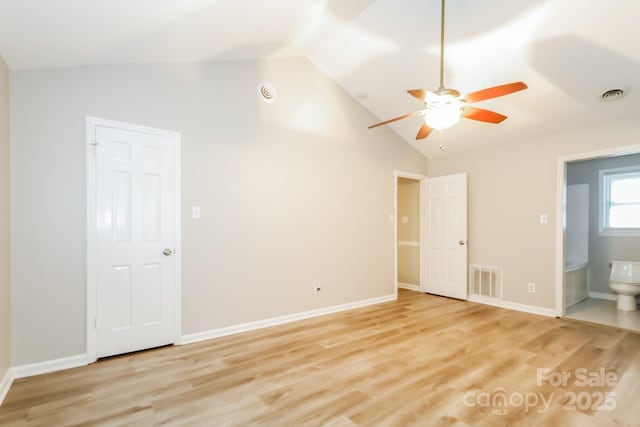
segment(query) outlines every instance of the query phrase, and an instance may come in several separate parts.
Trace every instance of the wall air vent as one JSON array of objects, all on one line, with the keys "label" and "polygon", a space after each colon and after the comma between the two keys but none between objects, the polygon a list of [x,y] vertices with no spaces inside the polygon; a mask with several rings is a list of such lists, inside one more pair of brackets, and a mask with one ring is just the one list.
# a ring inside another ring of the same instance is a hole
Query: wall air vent
[{"label": "wall air vent", "polygon": [[277,98],[277,93],[275,87],[271,84],[267,82],[262,82],[258,84],[257,89],[258,96],[266,103],[274,103]]},{"label": "wall air vent", "polygon": [[608,102],[615,101],[624,97],[625,93],[626,92],[622,89],[612,89],[605,91],[601,96],[601,100],[604,102]]},{"label": "wall air vent", "polygon": [[470,265],[469,290],[469,294],[477,296],[499,299],[503,299],[502,284],[502,280],[503,272],[501,268],[488,266]]}]

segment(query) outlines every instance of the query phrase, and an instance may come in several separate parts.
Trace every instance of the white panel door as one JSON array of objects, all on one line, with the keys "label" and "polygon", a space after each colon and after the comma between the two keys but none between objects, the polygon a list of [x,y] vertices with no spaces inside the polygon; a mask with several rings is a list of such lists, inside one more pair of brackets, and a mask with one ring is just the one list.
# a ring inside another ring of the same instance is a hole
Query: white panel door
[{"label": "white panel door", "polygon": [[424,179],[421,186],[422,195],[425,205],[422,232],[422,240],[426,244],[423,252],[422,267],[421,290],[428,293],[461,299],[467,299],[467,174],[462,174]]},{"label": "white panel door", "polygon": [[175,258],[172,251],[175,246],[174,142],[171,137],[114,127],[98,125],[96,129],[96,210],[97,217],[96,352],[99,358],[173,343],[175,339]]}]

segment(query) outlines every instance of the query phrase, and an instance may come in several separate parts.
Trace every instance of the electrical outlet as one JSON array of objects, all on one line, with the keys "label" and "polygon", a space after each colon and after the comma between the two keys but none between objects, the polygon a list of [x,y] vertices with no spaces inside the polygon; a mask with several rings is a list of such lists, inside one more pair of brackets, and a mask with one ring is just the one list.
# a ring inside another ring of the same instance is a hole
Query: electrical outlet
[{"label": "electrical outlet", "polygon": [[321,292],[322,289],[321,286],[320,282],[316,282],[316,283],[313,288],[315,293],[317,293]]},{"label": "electrical outlet", "polygon": [[535,284],[533,283],[528,283],[528,292],[531,293],[535,293]]}]

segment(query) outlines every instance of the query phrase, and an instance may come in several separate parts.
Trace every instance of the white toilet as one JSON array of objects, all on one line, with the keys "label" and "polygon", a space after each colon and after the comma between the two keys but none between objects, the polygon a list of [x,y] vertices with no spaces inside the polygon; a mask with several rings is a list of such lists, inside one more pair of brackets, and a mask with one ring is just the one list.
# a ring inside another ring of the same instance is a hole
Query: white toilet
[{"label": "white toilet", "polygon": [[609,283],[610,288],[617,294],[617,309],[625,311],[634,311],[638,310],[635,297],[640,294],[640,262],[626,261],[613,261],[611,271]]}]

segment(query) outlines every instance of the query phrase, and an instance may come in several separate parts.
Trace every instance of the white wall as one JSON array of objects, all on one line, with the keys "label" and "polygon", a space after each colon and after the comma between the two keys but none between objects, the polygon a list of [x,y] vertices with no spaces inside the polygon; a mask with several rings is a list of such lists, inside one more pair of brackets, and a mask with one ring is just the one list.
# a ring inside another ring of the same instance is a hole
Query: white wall
[{"label": "white wall", "polygon": [[640,236],[599,236],[599,170],[640,165],[640,154],[629,155],[614,157],[589,160],[569,163],[567,167],[567,184],[589,184],[589,238],[590,290],[602,293],[613,293],[608,284],[610,272],[609,263],[614,260],[623,260],[640,261]]},{"label": "white wall", "polygon": [[10,365],[11,339],[11,304],[10,281],[11,277],[10,270],[10,144],[9,81],[9,70],[0,55],[0,384]]},{"label": "white wall", "polygon": [[[393,210],[394,169],[426,174],[426,160],[388,129],[367,130],[367,125],[379,121],[304,59],[206,64],[104,66],[15,72],[12,76],[12,115],[13,320],[13,364],[18,365],[83,353],[85,349],[85,182],[84,119],[88,115],[182,132],[183,260],[183,334],[188,334],[333,305],[393,294],[393,223],[388,220]],[[257,99],[256,86],[262,79],[272,81],[280,92],[277,103],[268,105]],[[192,205],[202,206],[202,218],[196,221],[189,218]],[[312,287],[319,280],[323,291],[314,295]]]},{"label": "white wall", "polygon": [[[640,125],[635,118],[593,126],[583,126],[532,138],[525,138],[506,144],[487,146],[466,152],[429,160],[429,176],[437,176],[465,172],[469,173],[469,263],[474,264],[498,266],[504,268],[504,300],[547,308],[555,308],[555,234],[557,162],[559,157],[613,147],[636,144],[640,135]],[[549,224],[539,224],[539,216],[542,212],[549,214]],[[529,294],[526,287],[529,282],[536,283],[536,294]],[[490,137],[491,129],[486,128],[483,135]]]}]

